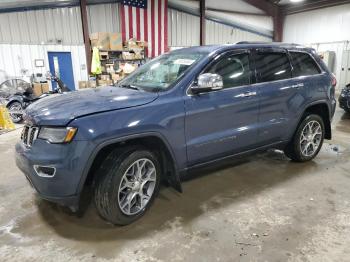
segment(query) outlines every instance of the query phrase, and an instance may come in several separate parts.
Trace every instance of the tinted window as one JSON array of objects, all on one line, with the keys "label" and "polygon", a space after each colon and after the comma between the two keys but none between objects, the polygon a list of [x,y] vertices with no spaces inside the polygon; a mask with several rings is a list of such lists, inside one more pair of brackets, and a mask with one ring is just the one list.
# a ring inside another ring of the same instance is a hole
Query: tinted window
[{"label": "tinted window", "polygon": [[257,54],[256,63],[256,67],[259,79],[259,82],[266,82],[279,80],[291,78],[291,68],[287,54],[283,53],[274,53],[276,52],[270,53],[265,52]]},{"label": "tinted window", "polygon": [[292,59],[293,71],[293,75],[296,77],[301,76],[305,76],[318,74],[321,72],[319,68],[315,62],[310,56],[309,54],[297,52],[290,52]]},{"label": "tinted window", "polygon": [[210,68],[207,72],[216,74],[220,75],[223,79],[224,88],[246,85],[250,84],[251,72],[249,66],[249,54],[245,53],[240,54],[230,55],[225,57],[221,59],[212,66]]}]

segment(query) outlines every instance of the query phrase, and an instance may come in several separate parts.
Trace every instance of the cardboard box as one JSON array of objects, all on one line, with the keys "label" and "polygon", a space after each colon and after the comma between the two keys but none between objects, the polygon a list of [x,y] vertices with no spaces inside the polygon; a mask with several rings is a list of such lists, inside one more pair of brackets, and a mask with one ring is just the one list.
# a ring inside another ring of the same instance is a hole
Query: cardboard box
[{"label": "cardboard box", "polygon": [[91,45],[92,47],[96,47],[99,49],[105,50],[109,50],[110,48],[110,40],[109,33],[105,32],[95,32],[97,33],[92,33],[90,36]]},{"label": "cardboard box", "polygon": [[96,80],[89,80],[87,84],[88,87],[91,88],[96,88],[97,84],[96,85]]},{"label": "cardboard box", "polygon": [[44,93],[50,92],[49,91],[49,84],[47,83],[34,83],[33,86],[33,92],[34,96],[38,97],[39,96]]},{"label": "cardboard box", "polygon": [[104,86],[108,85],[108,80],[104,80],[98,79],[97,82],[97,86]]},{"label": "cardboard box", "polygon": [[135,53],[127,52],[122,52],[122,59],[127,60],[131,60],[135,59]]},{"label": "cardboard box", "polygon": [[120,75],[115,73],[111,73],[111,77],[114,82],[116,82],[120,80]]},{"label": "cardboard box", "polygon": [[110,75],[99,75],[99,80],[104,80],[105,81],[110,80]]},{"label": "cardboard box", "polygon": [[113,50],[123,50],[123,46],[122,35],[121,33],[110,33],[110,49]]},{"label": "cardboard box", "polygon": [[49,83],[42,83],[41,85],[42,93],[47,93],[51,90],[49,90],[50,88],[49,87]]},{"label": "cardboard box", "polygon": [[130,39],[126,41],[126,46],[128,50],[139,50],[141,49],[137,43],[137,40],[135,39]]},{"label": "cardboard box", "polygon": [[86,81],[80,81],[78,82],[79,84],[79,89],[84,89],[88,87],[88,82]]},{"label": "cardboard box", "polygon": [[41,84],[39,83],[34,83],[33,86],[33,92],[34,96],[38,97],[39,96],[42,94]]},{"label": "cardboard box", "polygon": [[134,59],[143,59],[144,57],[142,51],[135,51]]}]

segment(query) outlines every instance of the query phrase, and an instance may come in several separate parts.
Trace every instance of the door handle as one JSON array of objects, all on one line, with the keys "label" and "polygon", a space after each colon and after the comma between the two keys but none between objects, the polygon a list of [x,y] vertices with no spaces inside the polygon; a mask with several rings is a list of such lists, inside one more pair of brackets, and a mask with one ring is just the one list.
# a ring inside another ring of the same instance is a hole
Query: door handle
[{"label": "door handle", "polygon": [[235,96],[237,98],[242,97],[247,98],[252,96],[256,96],[258,94],[255,92],[244,92],[246,93],[242,93]]},{"label": "door handle", "polygon": [[292,88],[297,88],[297,89],[304,86],[304,84],[303,83],[299,83],[299,84],[292,85]]}]

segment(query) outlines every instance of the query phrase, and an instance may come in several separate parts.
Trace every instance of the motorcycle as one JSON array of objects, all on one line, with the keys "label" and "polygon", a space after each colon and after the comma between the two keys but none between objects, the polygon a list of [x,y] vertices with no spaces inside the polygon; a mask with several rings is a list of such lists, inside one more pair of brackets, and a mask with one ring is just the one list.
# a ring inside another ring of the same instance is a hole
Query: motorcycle
[{"label": "motorcycle", "polygon": [[53,81],[57,83],[57,88],[51,91],[44,93],[37,97],[33,95],[33,90],[32,86],[26,88],[23,93],[17,93],[9,97],[6,106],[9,112],[11,118],[14,123],[20,123],[23,119],[23,111],[31,104],[45,97],[49,96],[53,94],[58,94],[71,91],[70,90],[57,75],[51,75],[49,72],[47,75],[47,79]]}]

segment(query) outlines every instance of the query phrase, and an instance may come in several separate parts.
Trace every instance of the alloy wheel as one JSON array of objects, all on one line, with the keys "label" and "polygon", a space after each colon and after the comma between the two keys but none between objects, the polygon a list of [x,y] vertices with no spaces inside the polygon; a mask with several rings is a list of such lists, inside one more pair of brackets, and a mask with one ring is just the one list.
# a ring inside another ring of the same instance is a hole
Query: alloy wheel
[{"label": "alloy wheel", "polygon": [[151,160],[146,158],[142,158],[137,160],[128,167],[122,178],[119,186],[118,195],[118,203],[121,210],[124,214],[129,215],[135,215],[139,213],[144,209],[151,198],[154,192],[156,184],[156,169],[154,164]]},{"label": "alloy wheel", "polygon": [[300,142],[300,146],[301,152],[305,157],[309,157],[315,154],[318,150],[320,146],[322,139],[323,134],[322,133],[322,128],[320,123],[316,121],[312,121],[308,122],[304,127],[301,133]]}]

